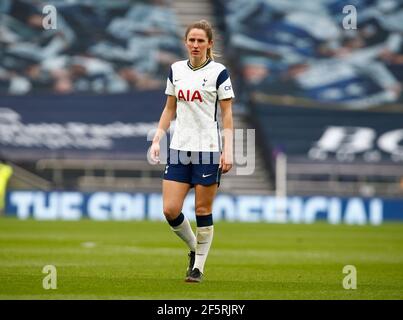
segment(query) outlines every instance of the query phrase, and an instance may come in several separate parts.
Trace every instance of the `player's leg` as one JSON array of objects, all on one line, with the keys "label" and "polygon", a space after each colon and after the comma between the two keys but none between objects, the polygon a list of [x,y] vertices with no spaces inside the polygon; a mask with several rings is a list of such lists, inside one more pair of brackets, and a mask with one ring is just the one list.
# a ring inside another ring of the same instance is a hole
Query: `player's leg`
[{"label": "player's leg", "polygon": [[196,218],[197,225],[196,238],[197,240],[195,261],[193,269],[190,276],[185,280],[189,282],[200,282],[202,275],[204,272],[204,268],[209,251],[213,238],[214,230],[212,212],[213,201],[217,192],[218,184],[216,183],[208,186],[200,185],[195,185],[195,196]]},{"label": "player's leg", "polygon": [[181,212],[182,210],[184,200],[191,186],[191,164],[181,163],[180,151],[172,149],[171,148],[167,160],[167,165],[164,172],[163,189],[163,210],[167,220],[175,234],[181,238],[186,243],[190,250],[189,255],[189,263],[186,274],[187,276],[193,267],[195,256],[196,238],[194,234],[189,221],[185,215]]},{"label": "player's leg", "polygon": [[188,246],[191,251],[195,252],[196,238],[193,232],[189,221],[185,215],[181,212],[182,210],[184,200],[191,186],[190,184],[186,183],[169,180],[164,179],[162,187],[163,195],[163,212],[171,228]]}]

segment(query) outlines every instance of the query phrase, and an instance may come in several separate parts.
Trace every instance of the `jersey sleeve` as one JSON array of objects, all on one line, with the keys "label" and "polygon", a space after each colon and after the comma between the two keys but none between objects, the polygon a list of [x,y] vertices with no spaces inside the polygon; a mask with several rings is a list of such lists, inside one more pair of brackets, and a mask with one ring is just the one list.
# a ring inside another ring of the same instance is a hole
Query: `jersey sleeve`
[{"label": "jersey sleeve", "polygon": [[170,95],[175,96],[175,88],[173,84],[173,77],[172,66],[170,69],[169,77],[168,75],[167,81],[165,93],[166,95]]},{"label": "jersey sleeve", "polygon": [[226,69],[222,70],[217,78],[217,81],[216,86],[218,99],[221,100],[235,97],[232,87],[231,81],[228,73]]}]

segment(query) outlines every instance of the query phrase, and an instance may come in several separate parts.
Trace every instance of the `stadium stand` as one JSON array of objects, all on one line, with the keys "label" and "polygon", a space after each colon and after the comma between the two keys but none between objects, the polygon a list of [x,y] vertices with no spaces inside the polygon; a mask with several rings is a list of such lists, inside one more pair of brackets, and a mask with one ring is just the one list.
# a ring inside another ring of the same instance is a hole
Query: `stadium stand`
[{"label": "stadium stand", "polygon": [[[401,196],[403,179],[401,141],[403,107],[402,88],[402,1],[373,1],[355,0],[354,4],[360,12],[357,30],[344,30],[342,26],[344,1],[336,0],[307,2],[296,9],[294,1],[266,0],[205,1],[197,4],[197,9],[185,1],[120,0],[116,1],[75,0],[69,1],[55,0],[51,1],[4,0],[0,6],[2,24],[0,30],[0,144],[3,158],[13,163],[15,173],[11,181],[11,187],[20,188],[98,190],[123,190],[160,191],[161,166],[149,166],[146,157],[148,145],[147,134],[155,125],[164,100],[163,90],[170,64],[186,55],[181,40],[185,26],[191,21],[207,17],[218,30],[219,60],[229,66],[237,95],[234,112],[235,128],[256,128],[256,172],[247,176],[237,176],[233,169],[222,182],[222,191],[241,194],[272,194],[274,190],[276,156],[281,152],[287,155],[287,192],[298,195],[316,194],[357,196]],[[57,30],[44,30],[42,26],[44,4],[54,5],[58,11]]]},{"label": "stadium stand", "polygon": [[[174,13],[168,1],[44,1],[4,0],[0,9],[2,21],[0,59],[0,93],[7,94],[52,93],[62,94],[77,93],[122,93],[135,89],[148,90],[160,88],[164,85],[170,64],[183,56],[184,52],[182,47]],[[42,24],[42,8],[46,5],[54,5],[57,9],[57,29],[44,30]]]},{"label": "stadium stand", "polygon": [[230,52],[236,52],[233,58],[238,66],[247,92],[263,92],[272,96],[289,95],[314,104],[338,104],[338,107],[354,110],[369,109],[383,104],[402,103],[402,78],[401,73],[403,48],[402,39],[401,14],[403,5],[401,1],[390,1],[388,6],[381,1],[356,1],[359,12],[358,21],[360,28],[346,30],[342,28],[342,7],[348,2],[336,1],[316,1],[304,7],[300,7],[296,11],[292,1],[233,1],[229,2],[221,1],[217,9],[224,18],[221,24],[227,32],[227,45],[231,48]]},{"label": "stadium stand", "polygon": [[[402,27],[403,1],[317,1],[307,2],[297,8],[294,1],[237,0],[237,1],[215,1],[216,16],[221,18],[218,23],[223,32],[231,62],[237,72],[243,101],[262,142],[268,167],[272,169],[278,152],[287,154],[287,184],[289,193],[304,195],[310,194],[376,196],[402,196],[401,182],[403,175],[401,146],[403,115],[402,72],[403,60]],[[358,29],[343,29],[343,6],[354,4],[358,13]]]},{"label": "stadium stand", "polygon": [[[196,8],[185,1],[39,1],[3,1],[0,9],[2,20],[6,22],[1,30],[0,40],[4,45],[1,50],[0,94],[2,98],[0,120],[2,152],[14,165],[14,175],[10,185],[12,189],[36,188],[42,190],[75,190],[88,191],[101,190],[158,192],[161,188],[161,166],[151,166],[146,159],[148,144],[147,133],[156,127],[156,121],[164,102],[163,91],[169,66],[173,61],[184,58],[184,49],[181,41],[186,25],[193,21],[205,18],[214,22],[211,3],[202,1]],[[222,184],[222,190],[237,193],[271,193],[271,185],[261,156],[257,154],[254,164],[257,168],[252,175],[242,178],[231,172]],[[43,30],[42,25],[42,7],[51,3],[58,9],[57,30]],[[235,111],[234,119],[236,128],[247,127],[246,120]],[[222,53],[219,40],[216,50]],[[241,158],[242,150],[236,150]],[[225,58],[223,54],[217,59]]]}]

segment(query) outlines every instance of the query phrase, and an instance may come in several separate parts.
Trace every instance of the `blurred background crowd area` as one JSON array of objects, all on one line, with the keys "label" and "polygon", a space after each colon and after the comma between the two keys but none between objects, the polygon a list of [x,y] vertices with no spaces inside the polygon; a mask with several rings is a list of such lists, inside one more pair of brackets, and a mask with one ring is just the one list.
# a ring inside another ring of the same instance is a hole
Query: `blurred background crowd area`
[{"label": "blurred background crowd area", "polygon": [[[295,0],[238,0],[230,1],[218,0],[213,2],[219,26],[225,38],[224,54],[238,74],[234,76],[241,88],[241,96],[246,102],[256,91],[271,96],[292,96],[302,101],[337,104],[356,110],[374,107],[384,104],[402,103],[403,59],[403,0],[321,0],[307,1],[296,10]],[[1,21],[0,34],[0,93],[15,95],[43,92],[51,92],[63,94],[78,92],[105,93],[120,93],[135,90],[150,90],[164,87],[170,64],[177,60],[185,58],[181,31],[171,0],[118,0],[114,1],[76,0],[2,0],[0,6]],[[57,29],[44,30],[42,23],[44,15],[41,9],[50,4],[57,7]],[[353,4],[357,11],[357,29],[342,29],[343,21],[349,12],[343,13],[343,7]]]},{"label": "blurred background crowd area", "polygon": [[[403,0],[321,0],[305,1],[302,5],[292,0],[219,0],[214,2],[221,28],[225,31],[227,51],[238,70],[243,87],[242,94],[249,96],[254,92],[259,92],[274,96],[292,96],[304,102],[318,103],[322,106],[329,104],[337,104],[353,110],[367,109],[384,104],[402,103],[403,63]],[[344,7],[353,5],[356,10],[356,29],[344,29],[343,25],[352,26],[351,9],[343,11]]]},{"label": "blurred background crowd area", "polygon": [[[38,93],[54,93],[58,94],[81,93],[120,93],[135,90],[147,90],[159,88],[165,85],[166,77],[171,63],[183,57],[184,50],[178,29],[177,20],[168,0],[72,0],[68,1],[56,0],[0,0],[0,94],[19,95]],[[42,10],[47,5],[54,5],[57,10],[57,28],[45,30],[42,23],[45,15]]]},{"label": "blurred background crowd area", "polygon": [[[254,171],[247,175],[236,175],[236,169],[227,174],[220,187],[222,191],[232,194],[273,194],[276,190],[278,172],[282,172],[288,193],[297,195],[370,196],[402,197],[403,191],[403,0],[207,0],[201,1],[165,0],[0,0],[0,156],[14,165],[13,188],[71,189],[84,191],[105,190],[137,190],[159,192],[161,187],[161,166],[151,166],[147,160],[149,144],[146,133],[155,128],[165,101],[164,89],[172,62],[188,58],[182,38],[189,23],[202,19],[210,21],[215,29],[217,61],[227,66],[235,89],[233,114],[234,128],[253,131],[254,140],[248,143],[244,135],[238,141],[242,148],[234,148],[235,159],[243,159],[247,146],[254,146],[246,163],[253,163]],[[43,7],[53,4],[57,10],[57,28],[45,30]],[[287,155],[286,171],[277,168],[279,154]]]}]

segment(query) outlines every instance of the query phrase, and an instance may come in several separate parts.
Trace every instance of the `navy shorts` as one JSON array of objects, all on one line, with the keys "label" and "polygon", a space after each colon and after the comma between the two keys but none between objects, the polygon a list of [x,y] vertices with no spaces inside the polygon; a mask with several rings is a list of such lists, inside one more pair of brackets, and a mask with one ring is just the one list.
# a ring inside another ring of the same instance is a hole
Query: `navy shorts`
[{"label": "navy shorts", "polygon": [[208,186],[217,183],[219,187],[221,175],[221,168],[219,168],[219,161],[221,153],[219,152],[198,152],[182,151],[173,149],[169,149],[169,151],[165,168],[163,179],[176,181],[190,184],[192,188],[197,184]]}]

